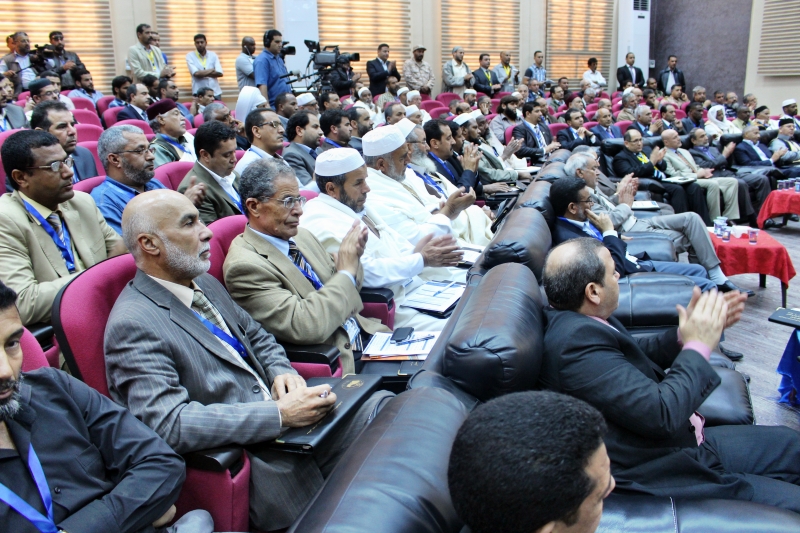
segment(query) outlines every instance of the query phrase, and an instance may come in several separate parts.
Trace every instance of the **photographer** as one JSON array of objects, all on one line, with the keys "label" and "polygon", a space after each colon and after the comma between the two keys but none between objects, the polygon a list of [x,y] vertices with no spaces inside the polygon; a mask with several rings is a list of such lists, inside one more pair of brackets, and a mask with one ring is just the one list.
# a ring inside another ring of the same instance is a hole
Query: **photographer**
[{"label": "photographer", "polygon": [[73,89],[77,86],[70,72],[74,68],[86,68],[76,53],[65,50],[64,37],[62,31],[52,31],[49,35],[50,44],[53,48],[53,55],[45,58],[45,64],[49,70],[55,71],[61,78],[61,86],[64,90]]},{"label": "photographer", "polygon": [[272,29],[265,33],[263,39],[264,49],[254,62],[254,68],[256,85],[264,97],[269,101],[270,107],[275,108],[275,99],[279,93],[291,92],[291,87],[284,77],[288,72],[280,53],[283,44],[282,35],[278,30]]},{"label": "photographer", "polygon": [[349,55],[343,54],[336,59],[336,67],[328,75],[328,81],[340,98],[351,94],[351,90],[361,78],[361,73],[354,73],[350,65]]},{"label": "photographer", "polygon": [[27,90],[29,83],[35,79],[39,73],[45,70],[44,58],[35,53],[30,53],[30,43],[27,33],[23,32],[18,32],[13,35],[16,48],[16,52],[8,54],[0,60],[0,73],[12,82],[14,87],[14,96],[17,97],[23,90]]}]

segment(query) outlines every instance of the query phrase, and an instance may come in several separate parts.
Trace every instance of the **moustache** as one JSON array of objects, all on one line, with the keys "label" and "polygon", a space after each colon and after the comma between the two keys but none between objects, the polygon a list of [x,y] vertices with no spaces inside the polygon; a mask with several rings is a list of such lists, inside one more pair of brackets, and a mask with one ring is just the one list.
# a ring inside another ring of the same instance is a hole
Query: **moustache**
[{"label": "moustache", "polygon": [[7,393],[10,389],[18,393],[21,385],[21,380],[17,379],[6,379],[4,380],[0,380],[0,394]]}]

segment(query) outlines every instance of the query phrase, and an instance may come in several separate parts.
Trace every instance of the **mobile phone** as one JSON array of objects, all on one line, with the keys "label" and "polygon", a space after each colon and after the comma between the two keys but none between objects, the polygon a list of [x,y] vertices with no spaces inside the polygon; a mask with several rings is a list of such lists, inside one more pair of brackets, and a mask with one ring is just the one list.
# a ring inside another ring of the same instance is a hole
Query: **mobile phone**
[{"label": "mobile phone", "polygon": [[391,338],[391,342],[394,343],[401,342],[411,337],[414,331],[414,327],[402,327],[396,329],[393,333]]}]

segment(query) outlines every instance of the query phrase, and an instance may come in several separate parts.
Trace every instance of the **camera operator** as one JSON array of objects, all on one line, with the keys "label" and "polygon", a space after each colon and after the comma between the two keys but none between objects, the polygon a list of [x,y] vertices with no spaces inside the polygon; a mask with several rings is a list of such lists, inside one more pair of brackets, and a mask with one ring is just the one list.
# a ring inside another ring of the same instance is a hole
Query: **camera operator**
[{"label": "camera operator", "polygon": [[262,94],[269,102],[271,108],[275,109],[275,99],[279,93],[291,92],[291,87],[284,76],[288,73],[286,66],[280,52],[283,44],[282,35],[278,30],[272,29],[265,33],[263,37],[264,49],[254,62],[255,79],[256,85]]},{"label": "camera operator", "polygon": [[30,53],[30,42],[27,33],[23,32],[18,32],[13,35],[17,51],[4,56],[0,61],[0,73],[11,81],[14,86],[14,96],[17,97],[23,90],[27,90],[29,83],[35,79],[39,73],[45,70],[44,58],[34,53]]},{"label": "camera operator", "polygon": [[350,63],[350,57],[346,54],[340,54],[336,61],[336,67],[328,75],[328,81],[340,98],[351,94],[351,90],[355,87],[356,83],[361,79],[361,73],[353,73]]},{"label": "camera operator", "polygon": [[52,31],[49,35],[50,44],[53,48],[54,52],[52,56],[45,58],[45,63],[48,69],[54,71],[60,76],[62,89],[67,90],[76,88],[76,84],[70,71],[75,67],[86,68],[76,53],[65,50],[64,37],[62,31]]}]

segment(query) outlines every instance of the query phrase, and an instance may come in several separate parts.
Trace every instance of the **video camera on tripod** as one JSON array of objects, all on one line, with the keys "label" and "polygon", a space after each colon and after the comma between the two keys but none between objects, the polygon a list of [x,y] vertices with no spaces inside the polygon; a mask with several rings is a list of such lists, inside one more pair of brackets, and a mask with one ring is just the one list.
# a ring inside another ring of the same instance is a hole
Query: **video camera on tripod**
[{"label": "video camera on tripod", "polygon": [[331,92],[334,90],[328,80],[328,76],[337,66],[346,62],[356,62],[360,61],[360,54],[356,53],[344,53],[340,52],[338,45],[329,45],[321,48],[319,41],[303,40],[311,54],[306,69],[306,75],[297,79],[313,79],[308,89],[312,88],[320,93]]}]

